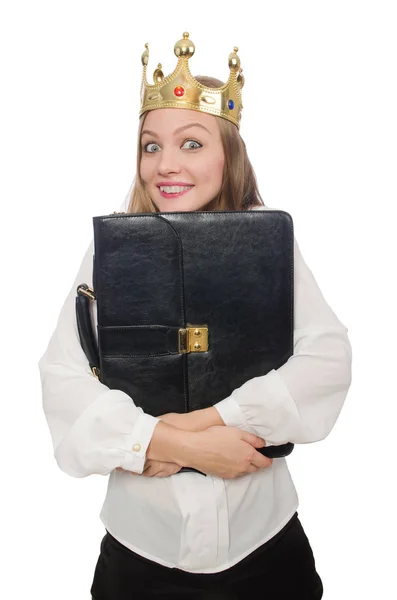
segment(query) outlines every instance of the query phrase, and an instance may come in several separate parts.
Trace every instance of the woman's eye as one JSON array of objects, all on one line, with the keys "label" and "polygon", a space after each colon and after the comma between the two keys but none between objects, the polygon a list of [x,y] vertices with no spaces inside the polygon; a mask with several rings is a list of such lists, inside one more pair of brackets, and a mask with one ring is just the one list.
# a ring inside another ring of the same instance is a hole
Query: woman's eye
[{"label": "woman's eye", "polygon": [[158,148],[159,148],[158,144],[154,143],[146,143],[143,148],[144,152],[150,153],[157,152],[157,151],[155,148],[153,151],[153,147]]},{"label": "woman's eye", "polygon": [[[143,147],[143,151],[146,153],[155,153],[159,151],[160,147],[157,143],[153,142],[149,142],[151,143],[144,144]],[[202,145],[198,142],[194,140],[188,140],[183,144],[182,148],[189,149],[197,149],[202,147]]]},{"label": "woman's eye", "polygon": [[184,143],[183,148],[187,145],[188,149],[196,149],[202,147],[202,145],[196,141],[194,140],[188,140]]}]

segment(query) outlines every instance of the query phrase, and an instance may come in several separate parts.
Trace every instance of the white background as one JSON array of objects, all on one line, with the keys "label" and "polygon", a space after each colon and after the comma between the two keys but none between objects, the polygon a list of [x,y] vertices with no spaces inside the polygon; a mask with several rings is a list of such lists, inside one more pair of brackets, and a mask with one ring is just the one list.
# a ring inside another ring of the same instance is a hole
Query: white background
[{"label": "white background", "polygon": [[348,329],[353,348],[353,381],[344,408],[331,434],[322,442],[296,447],[288,462],[300,499],[299,516],[311,543],[325,590],[324,600],[342,600],[396,597],[395,561],[396,513],[395,477],[396,385],[395,221],[397,140],[396,29],[395,2],[376,1],[178,2],[87,1],[12,1],[1,3],[0,22],[1,81],[1,136],[2,380],[1,456],[2,460],[2,596],[8,600],[36,597],[46,600],[87,600],[104,528],[98,518],[108,479],[99,475],[77,480],[62,473],[55,464],[49,432],[42,411],[38,365],[92,235],[92,216],[119,210],[133,178],[141,71],[140,57],[146,41],[150,43],[149,75],[161,61],[166,75],[175,67],[174,44],[188,30],[197,52],[190,62],[192,73],[228,78],[227,55],[237,44],[245,77],[242,131],[265,203],[291,212],[302,253],[330,305]]}]

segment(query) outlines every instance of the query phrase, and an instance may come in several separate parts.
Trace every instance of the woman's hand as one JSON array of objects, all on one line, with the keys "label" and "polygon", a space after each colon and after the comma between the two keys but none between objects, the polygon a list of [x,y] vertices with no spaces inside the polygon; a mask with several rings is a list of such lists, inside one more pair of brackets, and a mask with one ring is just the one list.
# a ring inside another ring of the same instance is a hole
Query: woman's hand
[{"label": "woman's hand", "polygon": [[235,427],[215,426],[191,435],[189,444],[184,450],[187,465],[207,474],[218,476],[228,480],[248,473],[252,473],[272,465],[273,460],[260,454],[256,449],[266,446],[266,442],[262,438]]},{"label": "woman's hand", "polygon": [[[188,413],[169,413],[159,416],[160,419],[165,422],[186,431],[199,431],[200,421],[194,416],[198,411]],[[175,463],[147,459],[143,470],[142,475],[147,477],[151,477],[155,476],[160,477],[165,477],[179,472],[182,467]]]},{"label": "woman's hand", "polygon": [[[202,409],[186,413],[168,413],[158,417],[164,422],[186,431],[195,432],[204,430],[210,426],[215,424],[224,425],[224,423],[216,409]],[[142,474],[144,476],[151,477],[156,476],[161,477],[165,477],[179,472],[182,467],[175,463],[147,459],[145,463],[144,470]]]}]

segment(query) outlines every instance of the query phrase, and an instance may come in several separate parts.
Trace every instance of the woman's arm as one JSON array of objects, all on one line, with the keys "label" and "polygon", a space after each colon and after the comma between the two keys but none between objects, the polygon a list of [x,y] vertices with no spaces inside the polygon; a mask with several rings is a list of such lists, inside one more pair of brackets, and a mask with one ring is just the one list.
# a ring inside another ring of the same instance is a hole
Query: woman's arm
[{"label": "woman's arm", "polygon": [[324,439],[331,431],[341,410],[351,383],[352,351],[346,328],[326,302],[294,239],[294,352],[286,363],[276,370],[272,370],[267,374],[247,381],[227,398],[214,405],[226,425],[239,427],[256,434],[266,440],[267,444],[308,443]]},{"label": "woman's arm", "polygon": [[199,432],[186,431],[160,421],[156,426],[146,454],[148,460],[153,461],[192,467],[202,472],[228,479],[256,471],[260,468],[268,467],[272,464],[272,460],[257,452],[255,448],[261,448],[266,445],[265,441],[255,435],[233,427],[214,426]]},{"label": "woman's arm", "polygon": [[202,431],[212,426],[224,426],[225,423],[216,408],[210,406],[209,408],[196,410],[188,413],[168,413],[159,417],[161,421],[175,426],[186,431],[191,431],[195,432]]}]

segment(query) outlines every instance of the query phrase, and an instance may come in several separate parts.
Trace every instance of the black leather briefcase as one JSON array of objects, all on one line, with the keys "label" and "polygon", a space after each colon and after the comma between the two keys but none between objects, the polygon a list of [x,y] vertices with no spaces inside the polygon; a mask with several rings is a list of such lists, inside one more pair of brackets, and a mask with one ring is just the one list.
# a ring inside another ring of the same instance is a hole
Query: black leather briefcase
[{"label": "black leather briefcase", "polygon": [[[284,364],[293,353],[293,305],[294,241],[292,216],[282,209],[236,211],[153,213],[119,213],[93,218],[94,244],[93,289],[82,283],[78,288],[76,300],[77,323],[80,339],[94,375],[109,388],[125,391],[146,413],[156,416],[170,412],[187,412],[208,407],[225,398],[249,379],[264,375]],[[295,446],[290,444],[260,448],[261,453],[270,457],[287,456]],[[97,299],[97,346],[88,303]]]}]

